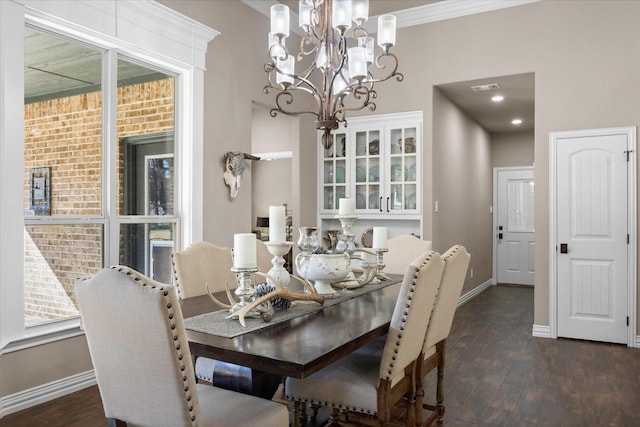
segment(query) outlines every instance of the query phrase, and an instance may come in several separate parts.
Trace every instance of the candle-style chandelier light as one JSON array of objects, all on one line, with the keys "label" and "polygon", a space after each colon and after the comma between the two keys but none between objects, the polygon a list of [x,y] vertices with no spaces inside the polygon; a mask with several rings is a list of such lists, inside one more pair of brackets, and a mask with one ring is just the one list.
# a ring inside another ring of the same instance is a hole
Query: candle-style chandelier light
[{"label": "candle-style chandelier light", "polygon": [[[289,53],[285,43],[289,33],[289,7],[283,4],[276,4],[271,7],[271,31],[269,35],[269,56],[271,60],[264,67],[268,75],[268,82],[263,92],[277,91],[274,107],[270,113],[273,118],[279,113],[296,116],[307,113],[315,115],[317,129],[323,131],[322,144],[327,150],[332,144],[331,131],[338,128],[340,122],[346,122],[345,112],[360,110],[368,106],[372,112],[377,107],[373,101],[377,96],[373,84],[395,77],[397,81],[403,81],[403,75],[398,72],[398,58],[389,50],[395,44],[396,18],[392,15],[381,15],[378,19],[377,43],[382,49],[381,53],[374,55],[374,40],[363,26],[368,18],[369,0],[299,0],[299,26],[304,32],[300,44],[300,50],[296,57]],[[317,110],[291,110],[296,94],[306,97],[311,96],[315,101]]]}]

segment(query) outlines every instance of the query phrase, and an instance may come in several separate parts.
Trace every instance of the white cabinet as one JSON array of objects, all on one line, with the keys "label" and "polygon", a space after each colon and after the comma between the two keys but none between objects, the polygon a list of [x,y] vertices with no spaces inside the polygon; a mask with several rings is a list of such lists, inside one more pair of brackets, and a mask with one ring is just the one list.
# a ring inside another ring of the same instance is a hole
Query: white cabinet
[{"label": "white cabinet", "polygon": [[356,199],[356,213],[359,217],[373,219],[413,218],[419,220],[421,211],[421,172],[422,110],[417,112],[390,114],[351,118],[348,121],[348,127],[339,129],[334,135],[334,145],[327,151],[319,144],[321,153],[319,169],[321,176],[322,190],[319,202],[321,218],[333,218],[337,213],[339,197],[350,197]]},{"label": "white cabinet", "polygon": [[347,133],[341,129],[332,133],[333,143],[329,149],[324,149],[319,141],[320,153],[319,158],[320,164],[318,168],[320,175],[319,180],[321,188],[319,204],[320,208],[320,212],[327,213],[333,212],[337,213],[339,199],[347,196],[347,178],[348,174],[347,153]]}]

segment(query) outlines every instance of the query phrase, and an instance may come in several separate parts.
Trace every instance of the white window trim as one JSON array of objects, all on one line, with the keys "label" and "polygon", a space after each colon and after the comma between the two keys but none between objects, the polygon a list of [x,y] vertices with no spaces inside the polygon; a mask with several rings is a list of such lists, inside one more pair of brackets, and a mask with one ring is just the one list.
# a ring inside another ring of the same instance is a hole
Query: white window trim
[{"label": "white window trim", "polygon": [[23,154],[24,126],[23,118],[24,78],[24,46],[23,39],[25,22],[30,22],[122,53],[176,72],[181,75],[177,82],[176,111],[183,112],[176,120],[176,160],[180,162],[180,169],[189,173],[177,178],[180,196],[177,202],[177,215],[181,216],[178,247],[185,247],[191,243],[202,239],[203,215],[203,96],[205,56],[208,43],[220,33],[151,0],[11,0],[0,2],[0,350],[0,354],[81,334],[79,319],[51,323],[47,327],[26,330],[24,324],[23,259],[24,250],[23,188],[16,182],[22,182],[24,158]]}]

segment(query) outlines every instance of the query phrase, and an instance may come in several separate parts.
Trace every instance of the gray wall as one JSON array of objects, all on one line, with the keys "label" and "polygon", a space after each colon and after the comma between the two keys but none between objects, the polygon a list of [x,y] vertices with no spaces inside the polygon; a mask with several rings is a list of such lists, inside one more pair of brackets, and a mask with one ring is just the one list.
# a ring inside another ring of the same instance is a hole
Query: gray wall
[{"label": "gray wall", "polygon": [[[433,211],[433,248],[443,254],[453,244],[463,244],[472,255],[463,293],[468,291],[488,280],[492,274],[492,217],[489,210],[492,203],[491,139],[489,134],[475,122],[470,119],[436,88],[433,93],[433,158],[439,160],[433,164],[433,175],[425,178],[425,184],[432,181],[434,205],[438,201],[438,212],[428,205],[422,208]],[[470,270],[474,269],[474,278],[470,277]]]},{"label": "gray wall", "polygon": [[[251,168],[252,222],[251,226],[255,228],[257,216],[269,217],[269,206],[287,204],[287,210],[292,210],[292,188],[293,184],[292,167],[292,158],[285,159],[252,161]],[[252,153],[267,153],[292,151],[292,146],[297,145],[299,137],[299,120],[293,117],[281,115],[275,118],[271,117],[269,113],[269,108],[253,104],[251,125],[252,131],[251,137],[252,147]]]},{"label": "gray wall", "polygon": [[534,149],[535,147],[534,132],[528,131],[522,131],[524,132],[496,133],[491,135],[491,159],[493,167],[531,166],[534,164]]}]

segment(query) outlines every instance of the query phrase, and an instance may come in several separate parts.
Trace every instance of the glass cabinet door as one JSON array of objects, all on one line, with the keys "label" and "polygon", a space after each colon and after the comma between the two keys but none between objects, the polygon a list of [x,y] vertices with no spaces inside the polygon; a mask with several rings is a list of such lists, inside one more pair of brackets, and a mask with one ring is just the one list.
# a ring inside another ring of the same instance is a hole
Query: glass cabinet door
[{"label": "glass cabinet door", "polygon": [[333,143],[329,149],[322,149],[323,154],[322,175],[323,189],[322,210],[334,210],[338,209],[338,202],[340,198],[346,197],[346,174],[347,170],[346,157],[347,144],[345,132],[332,133]]},{"label": "glass cabinet door", "polygon": [[417,185],[418,181],[417,164],[418,159],[417,154],[417,127],[390,128],[390,137],[388,143],[388,157],[387,170],[389,185],[389,191],[386,209],[389,211],[404,211],[417,209]]},{"label": "glass cabinet door", "polygon": [[381,159],[381,137],[382,132],[378,129],[371,129],[369,130],[356,130],[354,134],[355,146],[355,187],[356,209],[358,210],[381,211],[381,184],[382,180]]}]

